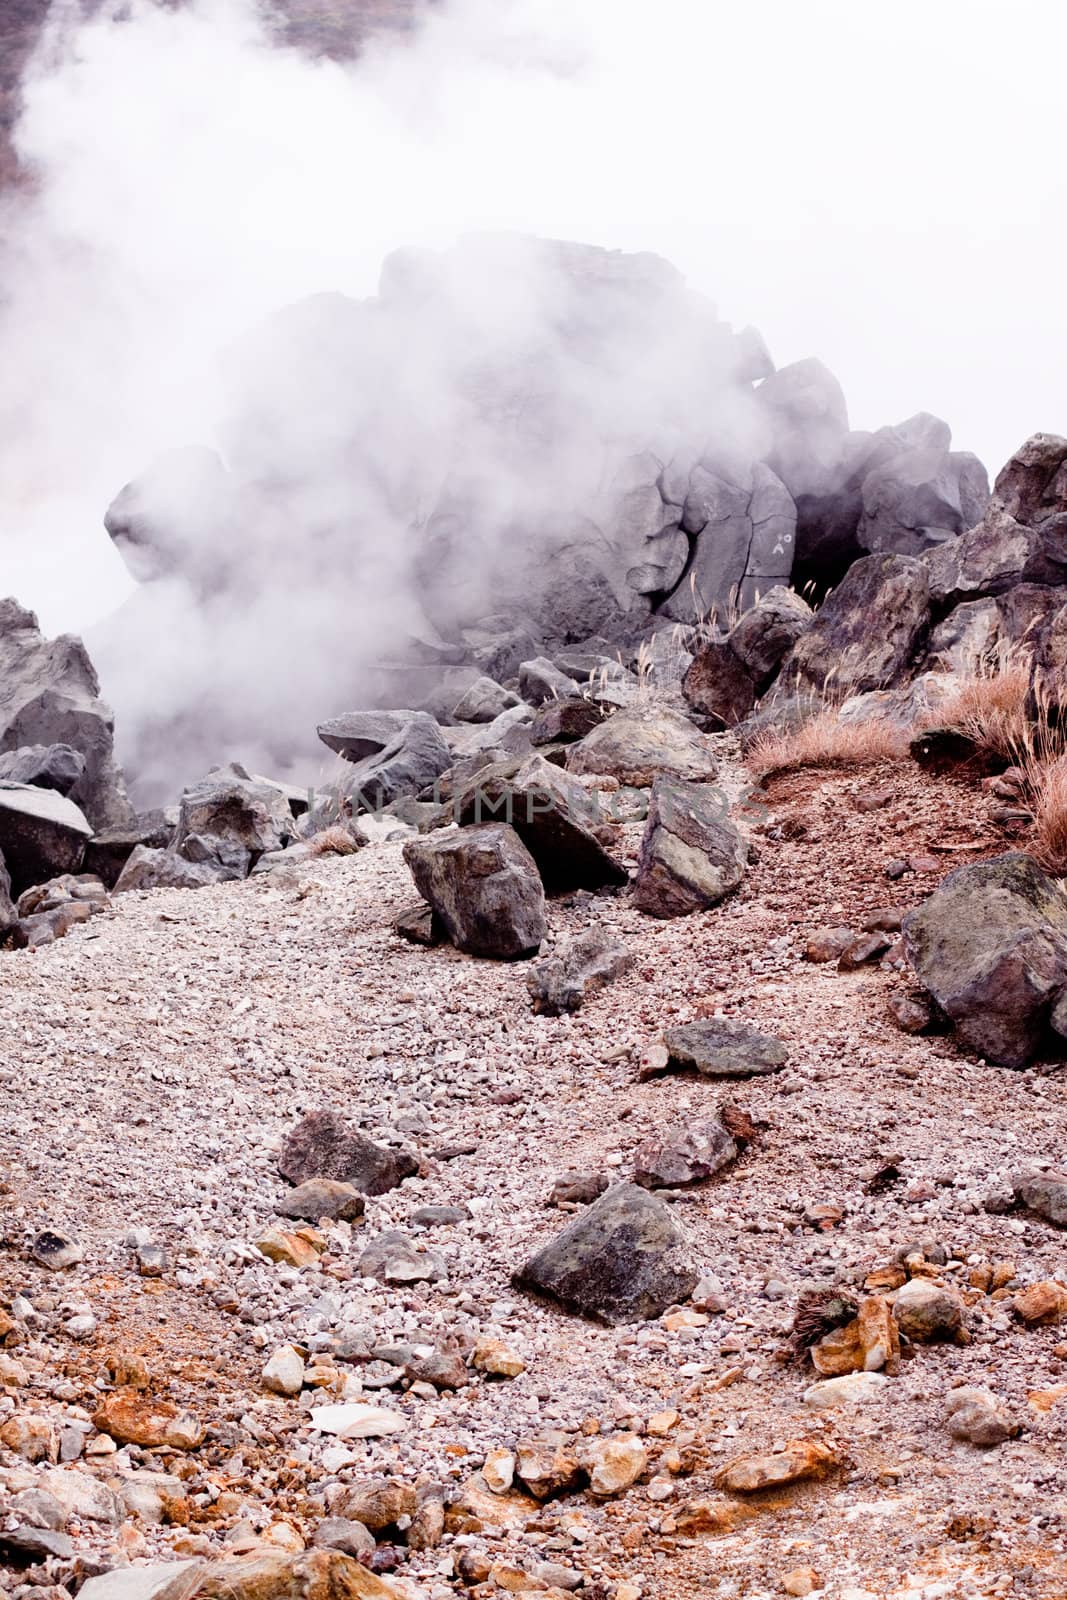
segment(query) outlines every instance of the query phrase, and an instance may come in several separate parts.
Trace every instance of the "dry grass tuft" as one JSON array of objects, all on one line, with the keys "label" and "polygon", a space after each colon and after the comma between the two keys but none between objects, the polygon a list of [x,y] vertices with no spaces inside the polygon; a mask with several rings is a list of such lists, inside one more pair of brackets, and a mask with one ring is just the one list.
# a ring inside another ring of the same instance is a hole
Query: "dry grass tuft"
[{"label": "dry grass tuft", "polygon": [[336,824],[317,832],[308,842],[309,851],[314,857],[329,854],[348,855],[356,853],[361,846],[350,830],[342,824]]},{"label": "dry grass tuft", "polygon": [[1033,854],[1048,871],[1057,876],[1067,875],[1067,755],[1062,754],[1048,762],[1035,761],[1026,764],[1027,787],[1031,794],[1031,806],[1033,818]]},{"label": "dry grass tuft", "polygon": [[971,671],[961,677],[957,688],[939,708],[930,725],[955,730],[965,737],[981,755],[1002,759],[1006,764],[1023,764],[1036,745],[1041,746],[1048,724],[1038,708],[1036,717],[1031,715],[1030,691],[1032,663],[1029,653],[1017,647],[1004,647],[991,658],[977,662]]},{"label": "dry grass tuft", "polygon": [[747,757],[748,766],[760,780],[773,774],[807,767],[869,765],[901,758],[907,753],[908,737],[900,728],[876,719],[855,723],[841,722],[835,710],[828,708],[818,712],[796,730],[780,733],[770,732],[756,740]]}]

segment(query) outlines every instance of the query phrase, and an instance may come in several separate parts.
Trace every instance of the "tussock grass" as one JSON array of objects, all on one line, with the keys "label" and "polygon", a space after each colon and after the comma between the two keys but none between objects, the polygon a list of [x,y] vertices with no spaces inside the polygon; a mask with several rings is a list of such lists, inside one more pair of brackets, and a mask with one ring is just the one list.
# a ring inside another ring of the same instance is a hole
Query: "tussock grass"
[{"label": "tussock grass", "polygon": [[313,835],[308,842],[309,853],[315,856],[330,854],[347,855],[356,853],[360,847],[350,830],[342,824],[334,824]]},{"label": "tussock grass", "polygon": [[747,756],[748,766],[761,781],[775,774],[810,767],[871,765],[902,758],[907,752],[909,736],[899,728],[877,719],[860,722],[841,722],[834,707],[826,706],[795,730],[777,733],[769,732],[756,740]]},{"label": "tussock grass", "polygon": [[1047,705],[1032,705],[1030,692],[1032,665],[1030,653],[1016,646],[1003,646],[990,658],[978,660],[960,679],[950,696],[931,717],[926,725],[953,729],[974,745],[977,753],[1022,766],[1035,753],[1049,751],[1054,743]]}]

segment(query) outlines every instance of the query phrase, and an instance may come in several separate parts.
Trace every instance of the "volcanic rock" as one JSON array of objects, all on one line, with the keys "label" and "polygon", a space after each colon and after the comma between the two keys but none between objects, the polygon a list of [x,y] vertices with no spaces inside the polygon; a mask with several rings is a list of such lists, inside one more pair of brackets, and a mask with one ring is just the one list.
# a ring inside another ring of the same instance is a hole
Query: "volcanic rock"
[{"label": "volcanic rock", "polygon": [[911,967],[942,1010],[952,1019],[966,1044],[999,1066],[1022,1067],[1035,1057],[1049,1029],[1051,1011],[1067,981],[1067,892],[1027,855],[1016,852],[957,869],[925,902],[904,917],[904,949]]},{"label": "volcanic rock", "polygon": [[[893,687],[902,681],[914,658],[930,619],[930,584],[928,571],[920,559],[901,555],[872,555],[855,562],[839,585],[832,591],[783,664],[781,680],[822,693],[828,683],[842,696]],[[878,628],[872,628],[871,620],[878,617]]]},{"label": "volcanic rock", "polygon": [[408,841],[403,854],[419,892],[433,908],[455,946],[469,954],[498,959],[526,958],[536,953],[545,936],[544,890],[533,858],[515,830],[503,823],[486,823],[428,838]]},{"label": "volcanic rock", "polygon": [[550,744],[570,744],[584,738],[604,720],[605,708],[597,702],[583,696],[546,701],[537,714],[530,727],[530,737],[534,748]]},{"label": "volcanic rock", "polygon": [[634,1184],[618,1184],[568,1224],[557,1237],[527,1261],[515,1278],[516,1285],[554,1298],[570,1309],[613,1326],[658,1317],[669,1305],[685,1300],[700,1279],[691,1259],[689,1242],[664,1203]]},{"label": "volcanic rock", "polygon": [[75,803],[54,791],[2,781],[0,785],[0,852],[5,862],[13,893],[17,897],[27,888],[65,874],[79,871],[92,829],[86,817]]},{"label": "volcanic rock", "polygon": [[587,998],[633,966],[635,957],[628,947],[600,928],[592,928],[574,938],[561,949],[536,963],[527,976],[527,983],[536,1013],[554,1016],[578,1010]]},{"label": "volcanic rock", "polygon": [[716,1481],[719,1487],[730,1493],[751,1493],[770,1488],[778,1488],[801,1480],[823,1476],[835,1463],[834,1453],[828,1445],[812,1441],[800,1440],[787,1443],[782,1449],[767,1455],[749,1455],[738,1457],[720,1472]]},{"label": "volcanic rock", "polygon": [[626,883],[626,871],[609,856],[592,832],[599,819],[598,798],[573,777],[535,754],[518,763],[495,763],[481,769],[454,794],[451,813],[462,826],[496,823],[509,824],[532,857],[546,890],[551,894],[581,888],[592,890]]},{"label": "volcanic rock", "polygon": [[1067,1227],[1067,1173],[1055,1170],[1040,1172],[1022,1172],[1013,1177],[1013,1190],[1015,1200],[1037,1215],[1059,1227]]},{"label": "volcanic rock", "polygon": [[668,1029],[663,1036],[671,1065],[694,1068],[707,1077],[743,1077],[768,1074],[781,1070],[788,1060],[788,1050],[779,1039],[761,1032],[745,1023],[730,1019],[710,1018]]},{"label": "volcanic rock", "polygon": [[705,719],[705,725],[715,729],[733,728],[753,711],[757,695],[756,685],[751,675],[736,655],[727,637],[710,639],[700,647],[687,670],[682,682],[682,693],[690,709]]},{"label": "volcanic rock", "polygon": [[519,690],[523,699],[530,704],[538,707],[551,702],[572,699],[580,695],[579,684],[574,678],[544,657],[538,657],[520,664],[518,675]]},{"label": "volcanic rock", "polygon": [[84,776],[86,768],[85,757],[68,745],[56,744],[51,746],[29,746],[0,755],[0,779],[52,790],[68,797]]},{"label": "volcanic rock", "polygon": [[729,817],[726,799],[717,787],[658,776],[653,785],[647,823],[640,848],[632,901],[642,912],[659,917],[682,916],[715,905],[742,882],[748,855],[748,846]]},{"label": "volcanic rock", "polygon": [[620,783],[648,788],[659,773],[693,781],[712,779],[717,775],[718,767],[702,736],[682,714],[665,706],[634,706],[615,713],[568,752],[567,769],[577,774],[601,774],[616,777]]},{"label": "volcanic rock", "polygon": [[319,726],[318,734],[322,742],[355,765],[338,787],[356,810],[378,810],[402,798],[413,797],[432,787],[436,779],[452,766],[452,754],[434,718],[422,711],[350,713]]},{"label": "volcanic rock", "polygon": [[950,1288],[923,1278],[912,1278],[898,1291],[893,1303],[893,1314],[900,1331],[914,1342],[924,1343],[944,1339],[957,1340],[963,1327],[963,1306],[958,1296]]},{"label": "volcanic rock", "polygon": [[278,1170],[292,1185],[303,1186],[319,1178],[350,1185],[365,1195],[379,1195],[387,1192],[418,1171],[418,1163],[407,1150],[379,1146],[350,1126],[340,1114],[325,1109],[307,1114],[285,1138],[278,1161]]},{"label": "volcanic rock", "polygon": [[661,1138],[653,1136],[638,1147],[634,1157],[633,1183],[647,1189],[686,1187],[706,1180],[725,1168],[738,1156],[738,1145],[720,1121],[709,1121],[679,1127]]},{"label": "volcanic rock", "polygon": [[275,1213],[288,1218],[316,1222],[324,1218],[332,1220],[355,1221],[362,1217],[365,1211],[365,1198],[352,1184],[318,1176],[301,1183],[275,1204]]},{"label": "volcanic rock", "polygon": [[359,1562],[335,1549],[312,1549],[296,1555],[284,1553],[257,1554],[241,1560],[212,1562],[206,1566],[196,1594],[196,1600],[397,1600],[397,1591]]},{"label": "volcanic rock", "polygon": [[1012,1421],[1000,1400],[988,1389],[973,1387],[961,1387],[950,1391],[946,1403],[945,1412],[948,1431],[953,1438],[987,1448],[997,1446],[1021,1431]]},{"label": "volcanic rock", "polygon": [[490,678],[482,676],[475,679],[453,708],[452,715],[456,722],[489,723],[503,713],[521,704],[520,698]]}]

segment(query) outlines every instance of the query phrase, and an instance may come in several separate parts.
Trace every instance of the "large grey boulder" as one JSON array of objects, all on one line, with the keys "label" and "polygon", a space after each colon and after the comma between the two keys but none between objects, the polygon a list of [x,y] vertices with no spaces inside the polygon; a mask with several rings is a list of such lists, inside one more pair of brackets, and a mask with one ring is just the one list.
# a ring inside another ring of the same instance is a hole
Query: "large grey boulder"
[{"label": "large grey boulder", "polygon": [[50,790],[0,781],[0,851],[10,875],[12,890],[16,898],[26,889],[60,875],[79,871],[92,829],[84,814],[73,801]]},{"label": "large grey boulder", "polygon": [[503,823],[490,823],[409,841],[402,852],[421,896],[430,904],[455,946],[468,954],[499,959],[525,958],[536,953],[546,932],[544,891],[535,862],[515,830]]},{"label": "large grey boulder", "polygon": [[177,808],[141,813],[131,824],[97,833],[86,847],[84,869],[98,876],[108,889],[114,888],[133,852],[139,845],[151,851],[163,851],[170,845],[176,832],[178,816]]},{"label": "large grey boulder", "polygon": [[453,756],[436,720],[424,712],[399,712],[351,713],[319,726],[319,739],[354,765],[352,773],[346,774],[339,787],[356,810],[376,811],[398,800],[417,796],[452,766]]},{"label": "large grey boulder", "polygon": [[95,829],[128,823],[133,818],[122,775],[114,760],[112,712],[99,698],[98,678],[82,642],[69,634],[50,641],[42,636],[35,616],[12,599],[0,600],[0,752],[15,752],[32,747],[68,746],[81,756],[85,768],[67,792]]},{"label": "large grey boulder", "polygon": [[756,603],[743,613],[729,633],[730,648],[759,691],[763,690],[774,676],[787,654],[812,625],[815,615],[806,600],[792,589],[779,585],[762,595]]},{"label": "large grey boulder", "polygon": [[520,704],[519,697],[492,679],[483,675],[478,677],[466,689],[452,709],[454,721],[481,724],[490,723],[500,715]]},{"label": "large grey boulder", "polygon": [[751,714],[756,704],[757,690],[752,676],[733,651],[729,636],[718,636],[705,641],[698,649],[682,680],[682,694],[688,706],[702,721],[703,726],[713,730],[732,728]]},{"label": "large grey boulder", "polygon": [[0,937],[18,922],[18,912],[11,896],[11,881],[2,852],[0,852]]},{"label": "large grey boulder", "polygon": [[580,775],[598,774],[616,777],[620,783],[646,787],[661,773],[692,780],[707,780],[717,776],[718,767],[705,739],[685,716],[669,707],[652,704],[638,705],[618,711],[567,752],[567,770]]},{"label": "large grey boulder", "polygon": [[839,585],[830,594],[784,663],[780,682],[843,696],[896,686],[907,674],[928,629],[931,615],[929,571],[920,558],[880,553],[855,562]]},{"label": "large grey boulder", "polygon": [[906,915],[903,925],[904,947],[909,964],[968,1046],[996,1065],[1018,1068],[1029,1064],[1049,1039],[1050,1028],[1062,1021],[1054,1010],[1067,982],[1067,890],[1022,852],[1015,852],[963,867],[951,874],[927,900]]},{"label": "large grey boulder", "polygon": [[634,904],[644,913],[663,918],[685,915],[713,906],[740,885],[749,856],[747,844],[730,818],[728,804],[722,792],[713,785],[658,776],[653,785],[648,817],[640,848],[633,897]]},{"label": "large grey boulder", "polygon": [[[220,842],[247,853],[253,863],[261,854],[283,849],[295,835],[295,819],[283,789],[269,782],[253,778],[242,768],[236,765],[209,773],[196,784],[185,790],[180,799],[178,825],[174,841],[175,850],[190,855],[185,847],[191,837]],[[189,859],[197,859],[200,851],[194,851]]]},{"label": "large grey boulder", "polygon": [[602,847],[593,830],[602,821],[597,796],[568,773],[534,753],[519,762],[496,763],[478,770],[455,794],[450,813],[461,826],[496,821],[511,825],[532,856],[548,893],[560,893],[581,888],[590,890],[626,884],[628,874]]},{"label": "large grey boulder", "polygon": [[573,1220],[547,1245],[531,1257],[515,1277],[516,1286],[553,1298],[569,1309],[613,1326],[656,1318],[671,1305],[687,1299],[699,1281],[691,1244],[665,1203],[634,1184],[618,1184]]},{"label": "large grey boulder", "polygon": [[977,524],[989,506],[989,484],[983,465],[971,454],[934,448],[916,448],[897,455],[865,476],[861,492],[862,508],[857,529],[859,547],[870,552],[885,551],[915,555],[929,547],[954,538]]},{"label": "large grey boulder", "polygon": [[169,888],[193,889],[211,886],[220,882],[241,880],[248,875],[250,858],[247,852],[241,852],[228,862],[221,859],[217,853],[207,851],[192,860],[175,848],[161,848],[138,844],[131,851],[113,885],[114,894]]},{"label": "large grey boulder", "polygon": [[770,467],[760,462],[711,461],[702,463],[694,470],[683,510],[682,526],[692,537],[692,554],[677,586],[661,608],[663,614],[685,624],[724,617],[733,601],[749,606],[762,591],[789,580],[793,564],[797,513],[789,492]]}]

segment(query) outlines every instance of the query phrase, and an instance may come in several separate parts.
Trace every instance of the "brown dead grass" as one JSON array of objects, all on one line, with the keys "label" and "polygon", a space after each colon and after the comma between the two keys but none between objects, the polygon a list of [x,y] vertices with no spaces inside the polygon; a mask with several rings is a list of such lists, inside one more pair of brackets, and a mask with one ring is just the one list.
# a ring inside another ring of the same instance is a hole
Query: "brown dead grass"
[{"label": "brown dead grass", "polygon": [[872,720],[857,723],[841,722],[835,710],[828,708],[815,714],[798,729],[783,733],[769,733],[756,741],[747,755],[748,766],[761,780],[773,774],[808,767],[873,765],[887,760],[900,759],[907,753],[908,737],[903,731],[882,721]]},{"label": "brown dead grass", "polygon": [[348,855],[356,853],[361,846],[348,828],[340,824],[335,824],[315,834],[308,842],[309,852],[316,856],[329,854]]},{"label": "brown dead grass", "polygon": [[1027,784],[1032,796],[1031,803],[1033,818],[1033,852],[1045,869],[1058,876],[1067,875],[1067,754],[1047,762],[1030,763],[1026,766]]},{"label": "brown dead grass", "polygon": [[1023,764],[1032,753],[1046,749],[1048,722],[1038,705],[1034,716],[1030,698],[1031,660],[1029,653],[1017,647],[1005,647],[990,660],[979,662],[968,674],[961,676],[957,689],[931,720],[930,726],[954,729],[970,741],[980,754],[1001,759],[1007,764]]}]

